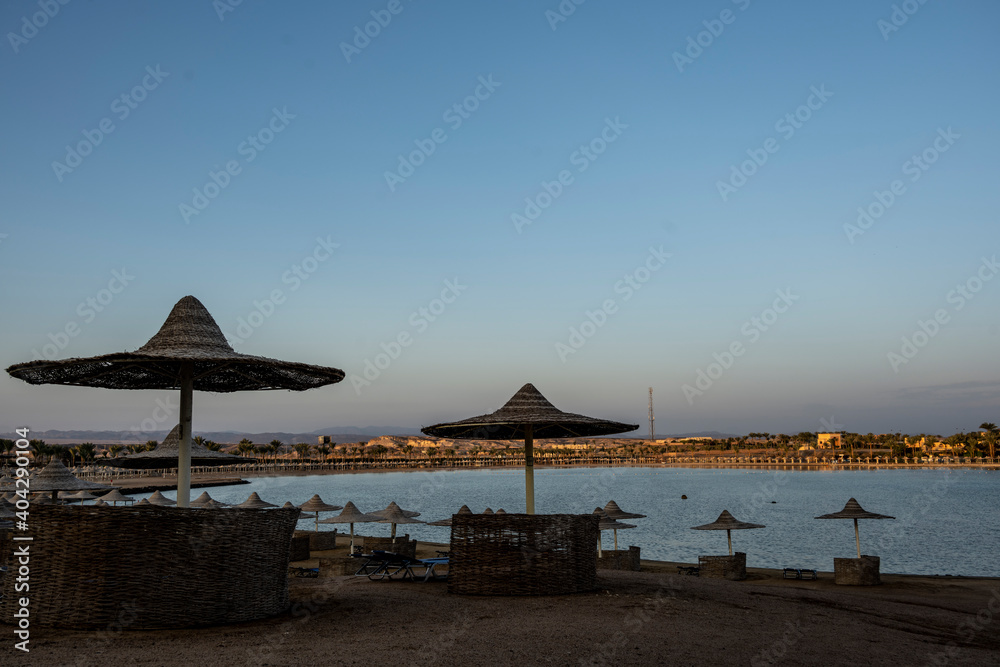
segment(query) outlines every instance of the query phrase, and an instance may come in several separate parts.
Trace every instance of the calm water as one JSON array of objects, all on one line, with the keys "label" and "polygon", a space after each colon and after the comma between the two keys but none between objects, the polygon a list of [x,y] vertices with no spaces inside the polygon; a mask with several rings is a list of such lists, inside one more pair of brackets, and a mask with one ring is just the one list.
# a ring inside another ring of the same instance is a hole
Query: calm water
[{"label": "calm water", "polygon": [[[624,510],[646,514],[648,518],[633,520],[637,528],[619,532],[619,546],[640,545],[644,558],[695,563],[699,554],[726,554],[727,547],[725,531],[692,531],[690,527],[714,521],[724,508],[741,520],[767,525],[766,529],[733,531],[734,550],[746,551],[749,566],[779,568],[792,566],[832,571],[832,558],[856,556],[852,521],[846,520],[814,520],[814,516],[839,511],[852,495],[869,511],[896,516],[896,520],[860,521],[862,553],[881,556],[883,573],[1000,576],[1000,562],[995,555],[1000,542],[1000,473],[975,470],[777,471],[653,468],[612,468],[540,469],[535,472],[536,510],[540,513],[586,513],[614,498]],[[524,469],[509,469],[390,473],[369,473],[252,479],[251,484],[207,489],[212,497],[227,503],[241,502],[254,490],[267,502],[300,504],[317,492],[329,504],[355,503],[363,512],[384,508],[393,499],[405,509],[422,512],[420,519],[431,521],[447,517],[464,503],[477,513],[487,508],[524,511]],[[447,543],[451,528],[417,524],[399,527],[416,539]],[[358,533],[389,536],[388,524],[356,524]],[[612,534],[605,532],[605,548],[611,548]],[[327,525],[320,528],[348,530],[346,525]],[[299,522],[302,528],[313,526],[310,520]]]}]

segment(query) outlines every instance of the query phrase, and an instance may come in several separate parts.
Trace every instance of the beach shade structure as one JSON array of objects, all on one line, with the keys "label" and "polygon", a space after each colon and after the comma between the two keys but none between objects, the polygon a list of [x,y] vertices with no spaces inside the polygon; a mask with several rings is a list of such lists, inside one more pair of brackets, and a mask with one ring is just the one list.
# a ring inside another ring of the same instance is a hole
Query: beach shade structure
[{"label": "beach shade structure", "polygon": [[[436,526],[446,526],[450,527],[452,524],[453,517],[448,517],[448,518],[428,523],[427,525]],[[456,514],[461,515],[469,515],[473,513],[467,505],[462,505]]]},{"label": "beach shade structure", "polygon": [[503,508],[499,508],[495,513],[497,515],[503,515],[507,513]]},{"label": "beach shade structure", "polygon": [[235,508],[250,509],[261,509],[279,507],[276,505],[262,500],[256,492],[252,492],[246,500],[234,506]]},{"label": "beach shade structure", "polygon": [[[627,519],[646,518],[646,515],[623,511],[614,500],[610,500],[603,509],[606,516],[614,520]],[[617,528],[613,528],[614,536],[614,549],[618,550],[617,535]]]},{"label": "beach shade structure", "polygon": [[115,489],[110,492],[99,497],[99,500],[103,501],[105,504],[110,503],[117,507],[117,502],[128,503],[134,503],[135,499],[131,497],[123,495],[118,489]]},{"label": "beach shade structure", "polygon": [[858,558],[861,558],[860,541],[859,537],[858,524],[858,519],[895,519],[895,517],[869,512],[863,509],[855,498],[851,497],[842,511],[824,515],[814,518],[819,519],[853,519],[855,532]]},{"label": "beach shade structure", "polygon": [[143,498],[144,499],[141,499],[137,502],[135,504],[136,507],[147,507],[154,506],[152,502],[151,504],[147,499]]},{"label": "beach shade structure", "polygon": [[58,500],[54,500],[49,496],[40,494],[28,502],[37,505],[52,505],[61,504]]},{"label": "beach shade structure", "polygon": [[176,505],[176,501],[170,499],[165,496],[158,490],[156,490],[149,496],[148,500],[151,504],[159,506],[172,506]]},{"label": "beach shade structure", "polygon": [[527,514],[534,514],[534,464],[533,447],[534,439],[588,437],[626,432],[636,430],[638,426],[563,412],[555,407],[529,382],[523,386],[507,403],[495,412],[455,422],[438,424],[422,428],[422,433],[442,438],[492,440],[523,440],[525,455],[525,486]]},{"label": "beach shade structure", "polygon": [[733,555],[731,536],[731,530],[754,529],[765,528],[764,525],[745,522],[737,520],[728,510],[723,510],[715,522],[691,528],[697,530],[726,530],[729,547],[729,556]]},{"label": "beach shade structure", "polygon": [[[53,458],[46,466],[30,477],[30,491],[35,492],[43,492],[50,493],[51,499],[55,501],[60,491],[103,490],[113,489],[115,487],[79,479],[70,472],[59,459]],[[0,485],[0,491],[15,491],[16,481],[12,479]]]},{"label": "beach shade structure", "polygon": [[227,508],[231,506],[221,502],[214,499],[209,499],[209,500],[196,507],[196,509],[218,509]]},{"label": "beach shade structure", "polygon": [[103,500],[99,498],[94,502],[93,506],[96,507],[104,507],[108,506],[108,503]]},{"label": "beach shade structure", "polygon": [[[121,456],[107,462],[110,466],[128,469],[164,469],[177,468],[179,464],[179,455],[181,444],[181,425],[179,424],[173,428],[159,445],[152,450]],[[255,463],[256,459],[239,456],[219,451],[214,451],[192,441],[190,447],[190,466],[219,466],[250,463]]]},{"label": "beach shade structure", "polygon": [[[343,510],[342,506],[328,504],[323,501],[318,494],[314,494],[308,501],[298,506],[300,510],[311,513],[316,520],[315,527],[315,532],[318,532],[319,516],[319,512],[329,512]],[[305,517],[300,516],[300,519]]]},{"label": "beach shade structure", "polygon": [[396,503],[392,503],[386,510],[382,510],[379,514],[380,518],[376,522],[383,523],[391,523],[391,533],[390,538],[395,540],[396,534],[396,528],[397,524],[419,524],[427,523],[414,518],[399,508],[398,506],[392,507]]},{"label": "beach shade structure", "polygon": [[615,550],[617,550],[617,529],[629,529],[637,527],[634,524],[622,523],[610,517],[604,509],[596,507],[593,513],[600,517],[599,525],[598,544],[598,551],[599,557],[602,553],[602,533],[606,530],[613,530],[615,534]]},{"label": "beach shade structure", "polygon": [[178,450],[178,507],[188,507],[190,497],[192,400],[194,390],[224,393],[242,391],[287,389],[301,391],[339,382],[345,377],[342,370],[237,353],[229,344],[218,325],[202,303],[192,296],[185,296],[177,302],[158,332],[144,345],[133,352],[114,353],[95,357],[58,360],[39,360],[12,365],[6,369],[10,375],[32,384],[61,384],[117,389],[133,389],[180,390],[180,442]]},{"label": "beach shade structure", "polygon": [[330,524],[339,523],[345,523],[349,524],[350,536],[350,553],[354,552],[354,523],[373,522],[380,521],[381,517],[373,514],[367,514],[360,511],[353,502],[348,501],[339,515],[318,521],[318,523]]},{"label": "beach shade structure", "polygon": [[483,512],[482,514],[485,515],[493,515],[495,514],[493,510],[491,508],[487,507]]},{"label": "beach shade structure", "polygon": [[[318,516],[313,513],[302,512],[300,509],[300,514],[298,515],[297,520],[301,520],[311,518],[315,518]],[[282,506],[281,509],[299,509],[298,507],[293,505],[290,501],[286,501]]]},{"label": "beach shade structure", "polygon": [[72,500],[79,501],[81,506],[83,505],[86,500],[94,500],[98,497],[84,490],[77,491],[79,492],[63,495],[61,492],[59,497],[64,500]]},{"label": "beach shade structure", "polygon": [[395,501],[392,501],[386,508],[370,513],[380,517],[386,514],[393,514],[400,513],[410,518],[420,516],[420,512],[402,509]]}]

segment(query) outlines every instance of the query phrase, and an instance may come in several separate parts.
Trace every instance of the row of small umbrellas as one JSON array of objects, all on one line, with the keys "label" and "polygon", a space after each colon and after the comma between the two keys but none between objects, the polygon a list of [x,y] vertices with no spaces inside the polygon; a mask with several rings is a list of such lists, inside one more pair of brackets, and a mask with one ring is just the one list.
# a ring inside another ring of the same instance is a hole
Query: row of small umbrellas
[{"label": "row of small umbrellas", "polygon": [[[892,519],[896,517],[869,512],[863,509],[855,498],[850,498],[843,509],[839,512],[822,515],[814,518],[819,519],[853,519],[854,525],[858,558],[861,557],[860,541],[858,527],[858,519]],[[739,521],[727,510],[723,510],[717,520],[709,524],[693,527],[696,530],[726,530],[729,547],[729,555],[733,555],[731,532],[733,530],[765,528],[764,525]]]},{"label": "row of small umbrellas", "polygon": [[[216,392],[284,389],[301,391],[341,382],[345,376],[341,369],[284,361],[238,353],[229,345],[221,329],[203,304],[193,296],[185,296],[177,302],[158,332],[136,351],[62,360],[39,360],[12,365],[5,370],[12,376],[32,384],[58,384],[117,389],[180,390],[180,421],[169,446],[160,445],[160,452],[125,457],[114,464],[126,467],[164,467],[164,459],[177,461],[178,475],[177,505],[189,506],[191,461],[204,465],[219,465],[220,455],[193,446],[191,434],[193,390]],[[596,436],[636,430],[638,426],[558,411],[532,384],[525,384],[503,407],[492,413],[456,422],[436,424],[421,430],[428,435],[451,438],[500,440],[523,439],[525,447],[526,512],[534,515],[533,439]]]}]

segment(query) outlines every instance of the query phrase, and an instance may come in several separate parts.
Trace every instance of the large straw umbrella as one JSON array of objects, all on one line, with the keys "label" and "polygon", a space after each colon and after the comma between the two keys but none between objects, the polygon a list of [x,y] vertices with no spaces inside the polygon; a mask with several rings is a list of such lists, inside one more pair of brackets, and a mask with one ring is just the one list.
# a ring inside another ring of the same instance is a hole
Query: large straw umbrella
[{"label": "large straw umbrella", "polygon": [[165,507],[176,505],[176,501],[166,497],[159,490],[155,490],[148,498],[148,500],[151,504]]},{"label": "large straw umbrella", "polygon": [[[610,500],[603,509],[606,516],[614,520],[627,519],[646,518],[646,515],[623,511],[614,500]],[[614,527],[614,549],[618,550],[617,535],[617,529]]]},{"label": "large straw umbrella", "polygon": [[381,520],[381,517],[373,514],[367,514],[360,511],[353,502],[348,501],[339,515],[318,521],[318,523],[330,524],[337,523],[348,523],[350,532],[350,548],[349,553],[353,553],[354,547],[354,524],[364,522],[376,522]]},{"label": "large straw umbrella", "polygon": [[233,507],[244,509],[262,509],[278,507],[277,505],[262,500],[256,492],[252,492],[245,501]]},{"label": "large straw umbrella", "polygon": [[638,426],[563,412],[554,407],[532,384],[528,382],[503,407],[492,413],[455,422],[438,424],[420,429],[427,435],[454,439],[523,440],[525,453],[526,512],[534,515],[534,467],[533,446],[534,438],[553,438],[586,437],[612,434],[636,430]]},{"label": "large straw umbrella", "polygon": [[[30,491],[35,492],[46,492],[51,493],[51,499],[56,502],[59,491],[108,490],[116,487],[79,479],[69,471],[59,459],[53,458],[46,466],[30,477]],[[0,486],[0,491],[16,491],[16,480],[9,479]]]},{"label": "large straw umbrella", "polygon": [[178,507],[188,507],[190,495],[192,399],[194,390],[217,392],[284,389],[300,391],[335,383],[345,378],[340,369],[277,360],[238,353],[228,344],[222,331],[204,306],[194,296],[184,296],[174,307],[158,332],[143,346],[134,352],[116,353],[95,357],[53,361],[41,360],[12,365],[6,370],[9,374],[32,384],[62,384],[118,389],[180,389],[180,444],[178,452]]},{"label": "large straw umbrella", "polygon": [[858,527],[858,519],[895,519],[895,517],[869,512],[863,509],[858,502],[852,496],[846,504],[842,511],[824,515],[814,518],[819,519],[853,519],[855,532],[858,558],[861,558],[860,541]]},{"label": "large straw umbrella", "polygon": [[[426,525],[435,526],[452,526],[453,515],[445,519],[430,522]],[[474,514],[467,505],[462,505],[455,514],[462,515],[469,515]]]},{"label": "large straw umbrella", "polygon": [[396,528],[397,524],[409,524],[426,523],[410,516],[397,506],[391,507],[381,511],[379,515],[380,517],[377,522],[391,524],[391,532],[390,539],[395,539],[396,535]]},{"label": "large straw umbrella", "polygon": [[609,516],[604,509],[597,507],[592,513],[600,517],[599,524],[598,551],[599,558],[602,556],[602,533],[606,530],[613,530],[615,533],[615,549],[617,552],[617,529],[631,529],[637,527],[633,524],[623,523]]},{"label": "large straw umbrella", "polygon": [[395,501],[391,501],[387,507],[381,510],[379,510],[369,513],[376,516],[381,517],[389,513],[395,514],[396,513],[400,513],[410,518],[416,517],[421,515],[420,512],[402,509]]},{"label": "large straw umbrella", "polygon": [[315,532],[318,532],[319,516],[319,512],[328,512],[342,510],[343,506],[332,505],[325,503],[318,494],[314,494],[314,496],[304,503],[298,506],[300,510],[314,513],[316,519]]},{"label": "large straw umbrella", "polygon": [[[181,425],[179,424],[172,429],[161,443],[153,450],[122,456],[108,461],[109,466],[128,469],[157,469],[178,468],[181,443]],[[257,459],[238,456],[219,451],[213,451],[192,441],[190,448],[190,465],[195,466],[219,466],[249,463],[254,463]]]},{"label": "large straw umbrella", "polygon": [[136,501],[133,497],[123,495],[118,489],[115,489],[110,492],[100,497],[99,500],[105,503],[113,503],[116,507],[118,502],[128,503]]},{"label": "large straw umbrella", "polygon": [[729,556],[733,555],[731,536],[731,530],[752,529],[764,528],[764,525],[745,522],[737,520],[728,510],[724,510],[715,522],[691,528],[697,530],[726,530],[729,547]]}]

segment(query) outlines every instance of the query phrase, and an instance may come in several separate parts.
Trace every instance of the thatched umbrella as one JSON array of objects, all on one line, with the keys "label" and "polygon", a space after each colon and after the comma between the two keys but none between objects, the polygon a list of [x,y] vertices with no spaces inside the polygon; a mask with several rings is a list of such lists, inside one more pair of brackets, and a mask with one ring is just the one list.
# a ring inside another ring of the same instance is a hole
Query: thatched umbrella
[{"label": "thatched umbrella", "polygon": [[249,509],[261,509],[278,507],[277,505],[262,500],[256,492],[252,492],[246,500],[234,506],[238,508]]},{"label": "thatched umbrella", "polygon": [[178,452],[178,507],[188,507],[190,497],[192,391],[225,392],[284,389],[300,391],[335,383],[344,379],[344,372],[338,369],[277,360],[238,353],[228,344],[222,331],[204,306],[194,296],[186,296],[177,302],[159,331],[143,346],[134,352],[116,353],[95,357],[53,361],[41,360],[12,365],[7,370],[8,374],[33,384],[63,384],[118,389],[180,389],[180,444]]},{"label": "thatched umbrella", "polygon": [[350,532],[350,549],[349,553],[353,553],[354,547],[354,524],[364,522],[376,522],[381,520],[381,517],[373,514],[367,514],[360,511],[353,502],[348,501],[339,515],[318,521],[318,523],[330,524],[337,523],[348,523]]},{"label": "thatched umbrella", "polygon": [[[427,525],[436,526],[452,526],[452,516],[449,516],[448,518],[428,523]],[[462,505],[456,514],[463,515],[469,515],[473,513],[467,505]]]},{"label": "thatched umbrella", "polygon": [[86,500],[94,500],[98,497],[84,490],[81,490],[75,493],[64,495],[60,492],[59,498],[66,500],[73,500],[80,501],[80,505],[82,506]]},{"label": "thatched umbrella", "polygon": [[[177,468],[179,464],[179,455],[181,443],[181,425],[179,424],[173,428],[159,445],[151,451],[145,451],[133,454],[128,454],[108,461],[109,466],[128,469],[162,469]],[[190,465],[195,466],[219,466],[249,463],[254,463],[256,459],[239,456],[219,451],[210,450],[203,445],[192,441],[190,448]]]},{"label": "thatched umbrella", "polygon": [[376,522],[391,524],[391,532],[390,539],[396,538],[396,528],[397,524],[408,524],[427,523],[419,520],[407,515],[411,513],[402,511],[394,502],[386,510],[382,510],[379,514],[380,518]]},{"label": "thatched umbrella", "polygon": [[503,407],[492,413],[455,422],[438,424],[420,429],[427,435],[453,439],[524,440],[525,455],[526,510],[528,514],[534,514],[533,442],[535,438],[553,438],[584,437],[613,434],[635,430],[639,426],[593,418],[577,414],[563,412],[554,407],[532,384],[527,383]]},{"label": "thatched umbrella", "polygon": [[325,503],[318,494],[314,494],[314,496],[304,503],[298,506],[300,510],[315,513],[313,516],[316,518],[315,532],[318,532],[319,516],[319,512],[328,512],[342,510],[343,506],[332,505]]},{"label": "thatched umbrella", "polygon": [[[623,511],[614,500],[610,500],[603,509],[607,517],[614,520],[627,519],[646,518],[646,515]],[[614,535],[614,549],[618,550],[617,535],[617,529],[613,529]]]},{"label": "thatched umbrella", "polygon": [[[116,507],[118,502],[128,503],[135,502],[134,498],[123,495],[118,489],[114,489],[114,490],[100,497],[98,500],[106,504],[109,503],[113,503]],[[95,500],[95,506],[97,503]]]},{"label": "thatched umbrella", "polygon": [[208,492],[204,492],[195,499],[190,502],[190,507],[203,507],[208,504],[213,502],[219,505],[228,506],[228,504],[216,501],[210,496]]},{"label": "thatched umbrella", "polygon": [[495,513],[491,508],[487,507],[483,512],[482,514],[485,515],[494,515]]},{"label": "thatched umbrella", "polygon": [[[104,490],[112,489],[116,487],[79,479],[71,473],[59,459],[53,458],[46,466],[30,477],[30,491],[35,492],[49,492],[53,501],[57,500],[59,491]],[[0,486],[0,491],[15,491],[16,480],[10,479]]]},{"label": "thatched umbrella", "polygon": [[148,498],[148,500],[151,504],[161,506],[172,506],[176,505],[176,501],[170,499],[165,496],[158,490],[155,490]]},{"label": "thatched umbrella", "polygon": [[745,522],[737,520],[728,510],[724,510],[715,522],[691,528],[698,530],[726,530],[729,547],[729,555],[733,556],[731,537],[731,530],[750,529],[764,528],[764,525]]},{"label": "thatched umbrella", "polygon": [[103,507],[108,506],[108,503],[103,500],[99,498],[94,502],[94,507]]},{"label": "thatched umbrella", "polygon": [[593,514],[600,517],[599,524],[598,551],[599,558],[602,554],[602,533],[606,530],[613,530],[615,533],[615,550],[617,550],[617,529],[629,529],[637,527],[633,524],[623,523],[618,521],[614,518],[610,517],[604,509],[598,507],[594,510]]},{"label": "thatched umbrella", "polygon": [[154,506],[154,504],[150,502],[145,498],[143,498],[138,501],[138,502],[134,504],[134,506],[139,507],[147,507]]},{"label": "thatched umbrella", "polygon": [[895,517],[869,512],[863,509],[857,501],[852,496],[846,504],[842,511],[824,515],[814,518],[819,519],[853,519],[855,531],[858,558],[861,558],[860,541],[858,527],[858,519],[895,519]]},{"label": "thatched umbrella", "polygon": [[392,501],[386,508],[372,512],[370,514],[381,517],[388,513],[401,513],[410,518],[416,517],[421,515],[420,512],[402,509],[395,501]]}]

